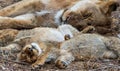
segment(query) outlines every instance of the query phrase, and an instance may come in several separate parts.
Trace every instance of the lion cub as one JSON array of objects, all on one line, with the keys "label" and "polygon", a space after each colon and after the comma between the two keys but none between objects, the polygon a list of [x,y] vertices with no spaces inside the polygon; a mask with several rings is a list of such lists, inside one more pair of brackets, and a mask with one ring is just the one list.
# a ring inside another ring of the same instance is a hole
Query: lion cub
[{"label": "lion cub", "polygon": [[[0,49],[7,50],[9,50],[15,48],[19,46],[22,47],[27,44],[30,43],[40,41],[52,41],[61,42],[65,40],[64,37],[65,35],[69,35],[70,37],[71,38],[75,36],[79,33],[79,31],[70,25],[62,25],[57,28],[41,27],[36,28],[29,30],[22,30],[20,31],[12,29],[10,30],[11,29],[5,30],[1,30],[0,32],[1,36],[0,39],[1,37],[0,43],[3,44],[6,42],[7,42],[9,43],[10,44]],[[7,34],[5,33],[3,32],[7,32]],[[92,28],[91,26],[90,28]]]},{"label": "lion cub", "polygon": [[40,42],[35,42],[25,45],[25,47],[23,47],[23,48],[19,54],[17,56],[17,60],[22,61],[29,62],[27,63],[32,63],[32,68],[39,67],[37,66],[42,65],[46,62],[50,62],[48,61],[55,60],[57,58],[59,53],[58,54],[59,50],[59,43],[61,42],[56,42],[52,41],[54,42],[48,41],[43,41],[45,42],[42,41]]},{"label": "lion cub", "polygon": [[115,37],[104,37],[100,35],[94,34],[81,34],[77,36],[65,41],[60,43],[58,42],[43,42],[43,41],[38,43],[34,42],[36,43],[31,43],[25,46],[22,50],[18,55],[18,59],[21,61],[25,61],[29,63],[32,63],[32,68],[39,67],[37,66],[42,65],[46,62],[51,61],[55,61],[55,65],[60,68],[66,68],[72,61],[77,60],[84,60],[92,58],[101,58],[114,59],[119,57],[120,53],[120,47],[119,49],[120,43],[120,39]]},{"label": "lion cub", "polygon": [[1,36],[0,37],[1,38],[0,42],[1,46],[5,46],[6,47],[1,47],[1,50],[9,50],[13,49],[17,47],[19,47],[19,48],[24,46],[29,43],[43,41],[52,41],[61,42],[65,40],[69,40],[68,39],[73,37],[79,34],[80,33],[89,33],[95,30],[96,29],[92,26],[89,26],[85,28],[85,29],[80,32],[76,29],[70,25],[67,24],[65,25],[66,24],[62,25],[57,28],[56,28],[40,27],[29,30],[22,30],[20,31],[12,29],[2,30],[0,32]]},{"label": "lion cub", "polygon": [[61,24],[70,24],[76,28],[81,31],[82,30],[87,26],[91,26],[90,25],[95,27],[96,28],[96,32],[97,32],[103,35],[104,34],[113,32],[111,30],[111,28],[114,26],[111,26],[112,19],[111,17],[111,13],[116,10],[119,5],[117,2],[117,0],[81,0],[79,1],[73,5],[67,8],[68,9],[63,9],[57,12],[57,14],[55,16],[55,22],[60,25]]}]

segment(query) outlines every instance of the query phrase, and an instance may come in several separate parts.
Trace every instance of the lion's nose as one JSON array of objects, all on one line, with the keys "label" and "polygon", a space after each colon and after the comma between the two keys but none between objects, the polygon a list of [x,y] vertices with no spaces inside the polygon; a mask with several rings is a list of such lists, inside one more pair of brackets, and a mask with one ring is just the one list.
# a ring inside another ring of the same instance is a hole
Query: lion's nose
[{"label": "lion's nose", "polygon": [[32,51],[32,48],[29,48],[29,51]]}]

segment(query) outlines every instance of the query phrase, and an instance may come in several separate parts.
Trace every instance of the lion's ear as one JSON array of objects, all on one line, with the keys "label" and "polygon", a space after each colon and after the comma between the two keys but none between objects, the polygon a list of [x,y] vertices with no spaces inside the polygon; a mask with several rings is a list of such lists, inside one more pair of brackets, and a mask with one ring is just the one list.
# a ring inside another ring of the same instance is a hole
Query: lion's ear
[{"label": "lion's ear", "polygon": [[65,40],[67,40],[71,39],[71,36],[68,34],[67,33],[64,37]]},{"label": "lion's ear", "polygon": [[111,14],[111,12],[116,11],[118,6],[120,5],[116,2],[117,3],[114,3],[110,5],[109,4],[108,13]]},{"label": "lion's ear", "polygon": [[105,0],[101,2],[101,6],[102,4],[101,9],[105,15],[109,15],[114,11],[116,11],[118,6],[119,6],[118,2],[115,0]]}]

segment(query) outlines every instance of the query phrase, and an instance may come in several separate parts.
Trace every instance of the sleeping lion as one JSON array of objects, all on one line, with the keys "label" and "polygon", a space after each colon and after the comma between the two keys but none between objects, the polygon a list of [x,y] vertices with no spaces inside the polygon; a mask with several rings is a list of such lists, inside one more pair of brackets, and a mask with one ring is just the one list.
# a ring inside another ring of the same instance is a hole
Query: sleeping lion
[{"label": "sleeping lion", "polygon": [[[27,30],[20,30],[20,31],[12,29],[1,30],[0,33],[1,34],[0,37],[0,42],[1,46],[6,46],[1,48],[3,50],[8,50],[19,46],[21,47],[27,44],[32,42],[43,41],[52,41],[61,42],[65,40],[65,39],[67,40],[68,38],[64,36],[70,35],[69,36],[69,38],[71,38],[77,35],[79,32],[78,30],[70,25],[69,25],[65,24],[67,25],[62,25],[57,28],[43,27],[38,27],[33,29]],[[84,33],[89,32],[87,31],[91,30],[95,28],[92,26],[90,26],[88,27],[82,31],[80,32]]]},{"label": "sleeping lion", "polygon": [[21,29],[25,28],[26,29],[33,28],[41,26],[57,27],[62,24],[70,24],[76,28],[81,31],[82,30],[86,27],[88,26],[92,26],[96,27],[96,31],[99,33],[104,34],[110,32],[111,32],[111,27],[112,29],[111,23],[112,19],[111,17],[111,13],[116,10],[119,5],[118,6],[117,0],[63,0],[65,1],[57,0],[23,0],[19,2],[6,7],[0,10],[0,29],[11,28],[17,29]]},{"label": "sleeping lion", "polygon": [[60,43],[60,42],[47,41],[43,42],[33,42],[24,46],[24,47],[21,51],[17,56],[18,60],[20,61],[24,61],[32,64],[32,68],[35,68],[45,64],[45,62],[54,61],[56,66],[59,68],[66,68],[72,61],[77,60],[86,60],[92,58],[110,59],[115,59],[119,57],[120,55],[120,39],[115,37],[106,37],[96,34],[80,34],[75,37],[69,39],[65,41]]}]

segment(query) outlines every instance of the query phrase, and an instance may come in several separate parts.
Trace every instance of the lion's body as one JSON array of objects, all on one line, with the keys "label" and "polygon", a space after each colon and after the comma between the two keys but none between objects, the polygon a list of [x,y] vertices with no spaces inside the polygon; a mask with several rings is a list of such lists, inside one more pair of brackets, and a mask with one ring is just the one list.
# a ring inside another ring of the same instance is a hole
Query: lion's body
[{"label": "lion's body", "polygon": [[[61,49],[67,50],[74,53],[72,54],[75,56],[84,57],[82,58],[89,57],[94,57],[98,58],[99,57],[103,57],[104,53],[104,52],[111,51],[115,51],[119,52],[120,48],[119,47],[120,39],[115,37],[107,37],[109,38],[105,37],[95,34],[84,34],[80,35],[76,37],[74,37],[74,38],[67,41],[63,42],[63,44],[61,44]],[[76,55],[76,53],[78,54],[80,55]],[[77,40],[79,41],[76,41]]]},{"label": "lion's body", "polygon": [[99,59],[97,58],[106,59],[115,59],[120,57],[120,39],[115,37],[104,37],[100,35],[94,34],[82,34],[80,35],[79,35],[75,37],[63,42],[60,46],[59,55],[55,62],[58,67],[60,68],[64,68],[69,65],[72,61],[77,60],[88,60],[92,58]]},{"label": "lion's body", "polygon": [[32,42],[37,41],[55,41],[60,42],[64,41],[64,37],[66,34],[70,35],[71,38],[77,34],[78,32],[79,34],[79,31],[70,25],[62,25],[57,28],[42,27],[37,28],[30,30],[28,30],[20,31],[17,35],[15,39],[15,41],[22,39],[22,38],[31,37],[32,41]]},{"label": "lion's body", "polygon": [[[96,27],[96,31],[99,33],[104,34],[111,32],[111,28],[112,28],[111,24],[111,20],[113,20],[109,17],[111,16],[111,12],[116,10],[118,6],[116,0],[106,0],[108,1],[100,0],[63,0],[65,1],[57,0],[32,0],[26,1],[28,0],[23,0],[19,2],[4,8],[0,10],[0,29],[11,28],[19,29],[26,28],[33,28],[41,26],[57,27],[62,24],[70,24],[76,28],[81,31],[82,30],[86,27],[91,25]],[[47,12],[42,12],[43,10],[47,10]],[[100,30],[102,29],[103,31]],[[7,23],[6,21],[7,19]],[[42,14],[39,14],[40,13]]]},{"label": "lion's body", "polygon": [[[61,42],[65,40],[65,38],[64,40],[65,35],[70,35],[70,39],[71,38],[75,36],[79,33],[79,31],[70,25],[62,25],[57,28],[42,27],[35,28],[30,30],[23,30],[19,31],[15,30],[8,30],[10,29],[6,30],[2,30],[1,33],[2,34],[1,37],[1,42],[0,40],[1,44],[2,44],[6,42],[10,42],[7,44],[11,44],[10,45],[14,43],[19,45],[21,46],[25,46],[25,45],[33,42],[46,41],[52,41]],[[6,50],[6,48],[10,49],[9,45],[5,47]],[[10,32],[6,34],[5,32]],[[14,46],[10,48],[12,48],[16,46],[12,45]],[[7,37],[9,38],[6,38]]]},{"label": "lion's body", "polygon": [[34,12],[44,10],[57,10],[68,7],[68,6],[73,5],[71,4],[80,0],[63,0],[65,1],[57,0],[32,0],[26,1],[28,0],[23,0],[19,2],[5,8],[0,11],[0,15],[3,16],[13,16],[22,14],[30,12]]},{"label": "lion's body", "polygon": [[[86,60],[92,58],[100,58],[104,59],[105,58],[110,59],[114,59],[119,57],[120,55],[119,50],[120,52],[120,47],[119,49],[120,43],[120,39],[115,37],[105,37],[95,34],[79,34],[81,35],[77,35],[77,36],[65,41],[61,43],[55,42],[57,43],[53,42],[44,42],[36,43],[36,45],[39,45],[39,49],[40,47],[43,52],[41,52],[43,53],[35,58],[37,58],[35,62],[35,63],[32,64],[32,67],[38,67],[38,65],[43,65],[44,63],[53,60],[51,61],[55,61],[55,64],[60,68],[64,68],[69,65],[72,61],[77,60]],[[25,46],[25,48],[30,48],[26,46]],[[27,50],[25,49],[21,50],[23,51]],[[18,59],[22,57],[18,56]]]}]

